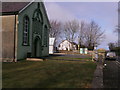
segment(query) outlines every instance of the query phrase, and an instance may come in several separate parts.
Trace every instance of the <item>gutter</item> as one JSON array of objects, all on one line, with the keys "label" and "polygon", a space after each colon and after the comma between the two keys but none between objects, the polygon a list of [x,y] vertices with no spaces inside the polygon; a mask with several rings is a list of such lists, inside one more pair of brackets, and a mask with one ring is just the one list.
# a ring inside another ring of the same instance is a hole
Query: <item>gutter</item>
[{"label": "gutter", "polygon": [[17,15],[18,13],[18,11],[14,12],[1,12],[3,13],[0,12],[2,17],[3,16],[6,15],[4,16],[9,15]]},{"label": "gutter", "polygon": [[14,47],[13,50],[14,48],[13,57],[13,62],[17,62],[16,55],[16,15],[15,13],[15,17],[14,26]]}]

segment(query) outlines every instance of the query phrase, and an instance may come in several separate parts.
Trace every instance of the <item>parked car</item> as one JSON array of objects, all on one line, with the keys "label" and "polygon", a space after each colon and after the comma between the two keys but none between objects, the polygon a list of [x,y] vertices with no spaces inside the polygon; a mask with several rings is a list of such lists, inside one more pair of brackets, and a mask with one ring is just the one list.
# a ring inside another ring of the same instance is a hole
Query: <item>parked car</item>
[{"label": "parked car", "polygon": [[115,52],[107,52],[106,57],[105,59],[108,60],[116,60],[117,57]]}]

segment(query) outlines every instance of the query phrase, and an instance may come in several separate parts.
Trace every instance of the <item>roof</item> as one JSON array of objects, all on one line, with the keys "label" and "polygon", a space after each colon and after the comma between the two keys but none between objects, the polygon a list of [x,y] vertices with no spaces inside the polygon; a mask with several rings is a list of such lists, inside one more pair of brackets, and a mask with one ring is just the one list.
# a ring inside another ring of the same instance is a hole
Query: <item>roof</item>
[{"label": "roof", "polygon": [[101,48],[96,51],[100,52],[105,52],[106,50],[102,48]]},{"label": "roof", "polygon": [[2,11],[0,11],[1,13],[6,14],[10,14],[15,13],[13,14],[17,13],[30,3],[31,2],[2,2]]},{"label": "roof", "polygon": [[60,44],[64,42],[65,41],[67,41],[73,45],[78,45],[74,42],[71,42],[67,40],[63,40]]},{"label": "roof", "polygon": [[[0,13],[3,13],[2,14],[3,15],[15,15],[19,13],[32,3],[34,0],[28,0],[31,2],[2,2],[2,12],[0,9]],[[45,12],[45,16],[47,17],[47,21],[50,28],[51,27],[49,22],[47,14],[45,8],[44,4],[42,3],[43,8]],[[42,1],[43,0],[41,0],[41,1]],[[1,14],[0,14],[0,15],[1,15]]]},{"label": "roof", "polygon": [[78,44],[74,42],[70,42],[71,44],[76,45]]}]

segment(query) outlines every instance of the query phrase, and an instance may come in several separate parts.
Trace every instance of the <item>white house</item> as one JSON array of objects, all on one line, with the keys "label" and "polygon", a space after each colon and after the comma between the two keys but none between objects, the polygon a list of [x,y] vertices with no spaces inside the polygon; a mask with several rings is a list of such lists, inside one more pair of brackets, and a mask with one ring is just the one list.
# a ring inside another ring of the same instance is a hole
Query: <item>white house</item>
[{"label": "white house", "polygon": [[77,44],[75,42],[71,42],[67,40],[63,40],[65,41],[62,41],[59,45],[58,49],[61,50],[69,50],[67,51],[73,50],[77,50]]}]

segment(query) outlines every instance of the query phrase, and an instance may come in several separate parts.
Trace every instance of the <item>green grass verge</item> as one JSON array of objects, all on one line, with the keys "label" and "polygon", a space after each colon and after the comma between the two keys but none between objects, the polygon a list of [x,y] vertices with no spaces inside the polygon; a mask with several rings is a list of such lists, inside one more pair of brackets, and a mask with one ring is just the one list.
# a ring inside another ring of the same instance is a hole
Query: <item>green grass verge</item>
[{"label": "green grass verge", "polygon": [[94,72],[96,68],[96,64],[94,62],[90,61],[83,62],[75,61],[61,61],[54,60],[50,61],[37,62],[27,61],[22,61],[15,63],[3,63],[3,77],[2,85],[3,83],[3,88],[90,88],[93,77]]}]

